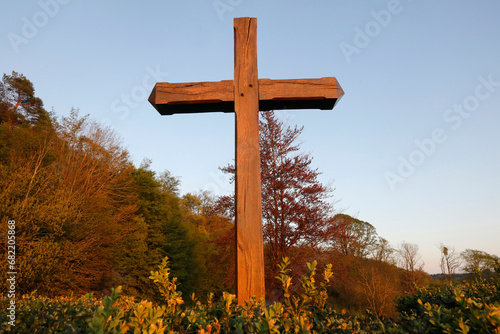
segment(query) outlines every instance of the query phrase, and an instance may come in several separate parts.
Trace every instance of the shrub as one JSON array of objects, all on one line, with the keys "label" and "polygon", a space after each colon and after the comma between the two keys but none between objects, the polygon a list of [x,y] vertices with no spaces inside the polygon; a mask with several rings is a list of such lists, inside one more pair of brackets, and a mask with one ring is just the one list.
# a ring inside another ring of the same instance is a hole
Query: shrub
[{"label": "shrub", "polygon": [[401,315],[399,323],[402,329],[419,333],[500,333],[500,280],[498,276],[485,279],[478,273],[473,281],[467,282],[454,282],[430,289],[418,289],[414,294],[405,296],[397,300],[397,308]]},{"label": "shrub", "polygon": [[[176,286],[176,278],[171,278],[167,259],[163,260],[157,271],[151,273],[150,277],[157,286],[165,302],[160,305],[147,301],[135,302],[130,298],[121,296],[121,287],[114,289],[109,297],[98,299],[91,294],[76,298],[72,296],[53,298],[39,296],[34,293],[24,296],[16,302],[15,326],[8,325],[8,313],[0,313],[1,332],[32,333],[265,333],[495,333],[500,333],[499,281],[498,277],[488,280],[478,278],[475,282],[459,284],[455,286],[447,285],[435,290],[420,289],[413,295],[407,295],[397,301],[402,314],[396,319],[378,319],[371,313],[358,317],[334,309],[327,293],[327,288],[333,277],[330,265],[326,267],[317,283],[316,261],[307,264],[307,271],[300,279],[300,289],[293,289],[289,261],[286,257],[278,267],[278,278],[283,294],[283,303],[276,302],[266,306],[264,301],[253,298],[242,305],[237,305],[235,295],[224,293],[219,301],[214,302],[211,294],[206,303],[199,302],[193,294],[191,306],[187,305]],[[11,301],[2,295],[0,305],[5,310]]]}]

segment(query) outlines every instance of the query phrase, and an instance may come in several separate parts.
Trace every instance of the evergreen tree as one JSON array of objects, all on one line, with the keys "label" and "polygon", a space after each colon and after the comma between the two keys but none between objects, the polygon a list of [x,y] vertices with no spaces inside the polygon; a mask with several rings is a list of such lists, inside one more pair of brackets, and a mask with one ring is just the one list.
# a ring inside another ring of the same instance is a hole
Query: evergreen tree
[{"label": "evergreen tree", "polygon": [[20,124],[42,125],[46,125],[50,124],[50,118],[48,113],[43,107],[43,103],[41,99],[35,96],[35,91],[32,83],[23,75],[13,71],[11,75],[4,74],[0,86],[0,123],[4,122],[8,124],[10,129]]},{"label": "evergreen tree", "polygon": [[144,264],[145,268],[134,270],[137,280],[140,284],[133,287],[144,296],[150,298],[155,298],[155,289],[148,281],[148,272],[154,270],[164,257],[168,255],[172,276],[178,278],[179,290],[185,294],[190,294],[198,288],[198,280],[200,272],[200,262],[195,253],[197,242],[197,237],[189,222],[184,219],[180,198],[177,192],[178,181],[167,173],[158,178],[150,168],[147,160],[134,172],[134,176],[138,197],[139,208],[136,214],[144,221],[147,231],[145,241],[147,246],[146,257]]}]

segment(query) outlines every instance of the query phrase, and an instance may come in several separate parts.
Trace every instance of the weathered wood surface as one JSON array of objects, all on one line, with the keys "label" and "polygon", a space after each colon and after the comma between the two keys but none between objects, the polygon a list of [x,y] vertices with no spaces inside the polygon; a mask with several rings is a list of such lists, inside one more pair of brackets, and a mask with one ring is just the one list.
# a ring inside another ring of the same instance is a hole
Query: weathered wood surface
[{"label": "weathered wood surface", "polygon": [[234,72],[234,102],[236,134],[236,238],[237,286],[237,299],[241,304],[253,296],[260,297],[265,296],[263,239],[262,222],[261,187],[259,136],[259,88],[257,64],[256,18],[236,18],[234,22],[235,43],[234,48],[235,55]]},{"label": "weathered wood surface", "polygon": [[259,79],[259,89],[260,111],[286,109],[332,109],[344,93],[337,81],[334,77],[326,77],[318,79],[303,79],[281,80]]},{"label": "weathered wood surface", "polygon": [[[169,115],[177,113],[221,112],[234,112],[234,89],[232,80],[223,80],[225,81],[213,82],[173,83],[163,82],[156,84],[149,98],[150,103],[163,115]],[[258,79],[259,103],[259,111],[287,109],[332,109],[340,99],[344,93],[335,77],[325,77],[317,79],[286,79],[280,80]]]},{"label": "weathered wood surface", "polygon": [[229,112],[234,112],[234,95],[233,80],[223,80],[225,81],[213,82],[175,83],[162,82],[156,84],[149,98],[149,102],[163,115],[170,115],[176,113],[194,113],[220,111]]},{"label": "weathered wood surface", "polygon": [[237,293],[238,303],[242,304],[253,296],[260,298],[265,296],[262,221],[258,111],[285,109],[332,109],[344,93],[342,89],[335,78],[279,80],[258,79],[256,23],[256,18],[234,18],[235,54],[234,79],[216,82],[171,83],[163,82],[156,84],[149,98],[150,103],[163,115],[220,111],[227,112],[235,112],[236,142],[236,213]]}]

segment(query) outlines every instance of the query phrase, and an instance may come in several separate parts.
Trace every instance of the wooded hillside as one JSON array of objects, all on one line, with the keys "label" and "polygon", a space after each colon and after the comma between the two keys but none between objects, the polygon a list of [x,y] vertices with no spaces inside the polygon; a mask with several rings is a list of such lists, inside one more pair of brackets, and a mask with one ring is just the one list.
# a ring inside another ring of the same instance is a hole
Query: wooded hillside
[{"label": "wooded hillside", "polygon": [[[185,296],[206,296],[212,292],[217,298],[224,291],[234,292],[234,202],[232,196],[217,197],[209,193],[179,194],[179,180],[166,171],[159,173],[152,170],[148,160],[136,167],[115,132],[73,110],[68,117],[58,117],[44,109],[43,101],[36,96],[32,83],[21,74],[4,75],[0,87],[0,211],[1,231],[0,248],[7,250],[7,221],[15,220],[17,293],[22,294],[37,290],[40,294],[52,296],[69,294],[70,290],[80,295],[88,292],[109,293],[112,287],[123,286],[123,294],[154,301],[159,298],[149,276],[166,255],[170,260],[171,276],[177,278],[178,289]],[[359,312],[369,307],[376,316],[395,314],[394,298],[431,282],[430,276],[423,272],[417,245],[404,243],[396,250],[368,223],[336,211],[332,197],[333,189],[320,183],[316,177],[321,173],[311,167],[312,156],[301,153],[297,141],[303,129],[289,127],[270,111],[261,116],[261,161],[264,235],[266,266],[266,294],[269,300],[281,300],[283,296],[277,280],[278,266],[284,256],[291,258],[295,283],[305,273],[304,262],[317,260],[319,270],[332,263],[333,278],[327,288],[336,305]],[[234,167],[230,165],[221,169],[234,174]],[[1,266],[7,267],[7,257],[1,257]],[[2,282],[6,281],[6,271],[2,271]]]}]

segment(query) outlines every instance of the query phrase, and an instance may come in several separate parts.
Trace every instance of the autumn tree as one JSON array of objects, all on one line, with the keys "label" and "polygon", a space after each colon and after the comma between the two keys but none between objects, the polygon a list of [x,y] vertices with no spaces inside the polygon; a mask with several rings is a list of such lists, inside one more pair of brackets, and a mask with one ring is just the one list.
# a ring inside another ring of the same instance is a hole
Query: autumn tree
[{"label": "autumn tree", "polygon": [[85,117],[80,117],[75,109],[70,115],[54,122],[54,128],[38,128],[28,123],[21,123],[8,130],[9,124],[0,122],[0,206],[1,232],[6,232],[6,222],[11,219],[16,220],[16,244],[19,249],[16,260],[19,270],[19,293],[29,292],[34,289],[47,294],[60,294],[72,290],[76,292],[105,291],[113,286],[123,285],[126,292],[145,298],[154,298],[156,290],[148,280],[149,272],[155,268],[164,256],[169,256],[173,275],[179,278],[179,289],[188,294],[199,288],[204,266],[198,251],[204,235],[186,217],[178,192],[178,181],[167,172],[157,175],[146,164],[135,169],[116,134]]},{"label": "autumn tree", "polygon": [[395,255],[396,250],[391,246],[387,239],[379,236],[374,244],[371,249],[371,254],[370,258],[376,261],[383,262],[393,265],[396,265],[397,261]]},{"label": "autumn tree", "polygon": [[402,242],[399,247],[397,251],[399,256],[399,262],[400,267],[408,271],[413,272],[423,268],[424,263],[420,254],[418,245],[406,242]]},{"label": "autumn tree", "polygon": [[132,217],[135,211],[134,196],[130,191],[130,176],[133,166],[128,159],[128,153],[121,146],[115,134],[95,123],[79,117],[75,111],[68,117],[63,118],[53,127],[40,127],[27,122],[21,122],[13,127],[5,123],[0,124],[0,135],[5,148],[2,152],[0,179],[0,218],[16,220],[16,243],[20,250],[18,256],[20,292],[27,292],[36,288],[49,294],[71,289],[77,291],[97,290],[109,287],[113,281],[114,252],[120,239],[135,229]]},{"label": "autumn tree", "polygon": [[[336,231],[333,227],[331,216],[333,212],[332,204],[328,202],[331,196],[332,189],[322,184],[318,179],[320,172],[312,166],[312,158],[309,154],[299,153],[300,145],[297,141],[304,128],[288,126],[276,116],[274,112],[263,112],[261,116],[259,125],[260,133],[260,148],[261,164],[263,229],[268,271],[272,274],[276,265],[282,257],[287,256],[293,258],[299,255],[301,248],[306,246],[314,249],[329,239]],[[220,170],[227,173],[235,173],[234,165],[229,165]]]},{"label": "autumn tree", "polygon": [[420,279],[422,276],[424,263],[420,254],[418,245],[406,242],[402,242],[397,250],[398,259],[398,263],[400,267],[404,270],[403,284],[407,292],[413,292],[416,286],[420,285],[421,281]]},{"label": "autumn tree", "polygon": [[399,286],[400,280],[397,269],[395,266],[385,262],[375,261],[371,261],[367,259],[358,259],[355,263],[354,280],[349,284],[352,285],[351,290],[355,295],[349,297],[358,299],[362,306],[368,308],[378,319],[382,316],[386,316],[395,317],[395,306],[394,301],[397,295],[401,293]]},{"label": "autumn tree", "polygon": [[339,232],[329,243],[331,247],[328,256],[333,265],[335,278],[333,288],[336,295],[336,300],[345,307],[363,310],[368,309],[377,317],[394,315],[395,311],[393,299],[396,295],[402,293],[400,286],[400,276],[394,260],[394,250],[387,240],[378,235],[374,226],[358,219],[345,214],[338,214],[334,216],[333,221]]}]

